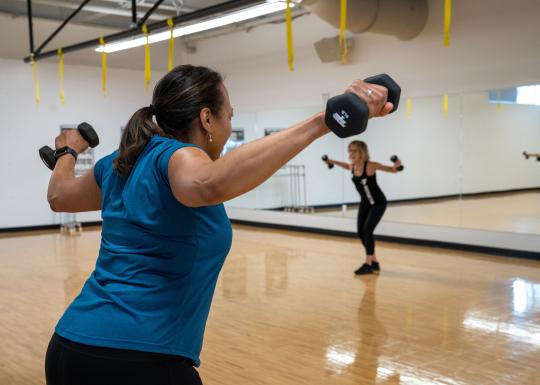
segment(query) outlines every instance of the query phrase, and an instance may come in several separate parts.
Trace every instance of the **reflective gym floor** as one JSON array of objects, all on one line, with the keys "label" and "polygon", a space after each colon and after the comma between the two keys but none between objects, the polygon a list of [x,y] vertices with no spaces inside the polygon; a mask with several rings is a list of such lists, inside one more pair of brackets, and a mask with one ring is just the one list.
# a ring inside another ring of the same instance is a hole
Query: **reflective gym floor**
[{"label": "reflective gym floor", "polygon": [[[208,323],[200,371],[205,385],[392,384],[422,385],[503,384],[540,385],[540,261],[535,261],[429,248],[377,243],[382,270],[380,275],[355,277],[352,272],[361,263],[362,249],[355,239],[235,226],[233,247],[220,277]],[[100,228],[86,228],[82,235],[68,236],[53,232],[1,235],[0,243],[0,385],[44,384],[44,353],[54,326],[65,307],[78,292],[94,265],[99,246]]]},{"label": "reflective gym floor", "polygon": [[[428,201],[422,200],[418,202],[390,203],[384,215],[384,220],[387,221],[468,228],[484,230],[508,232],[540,234],[540,190],[526,192],[504,193],[490,194],[472,197],[445,199],[436,199]],[[356,217],[357,213],[356,207],[350,205],[345,213],[338,209],[329,209],[321,210],[320,214],[338,216]]]}]

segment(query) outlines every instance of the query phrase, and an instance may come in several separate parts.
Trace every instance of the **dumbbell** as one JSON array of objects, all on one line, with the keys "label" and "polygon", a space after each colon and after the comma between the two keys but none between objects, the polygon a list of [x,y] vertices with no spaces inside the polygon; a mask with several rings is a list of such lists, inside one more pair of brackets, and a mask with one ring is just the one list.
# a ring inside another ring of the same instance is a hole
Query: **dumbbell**
[{"label": "dumbbell", "polygon": [[[328,157],[326,154],[322,156],[322,160],[325,162],[327,162],[329,158]],[[334,168],[334,164],[327,163],[328,168],[330,169]]]},{"label": "dumbbell", "polygon": [[540,153],[528,153],[525,151],[524,150],[522,154],[524,155],[525,159],[529,159],[531,157],[536,157],[536,161],[539,161],[540,163]]},{"label": "dumbbell", "polygon": [[[369,109],[365,102],[355,94],[351,93],[346,93],[330,98],[327,103],[325,117],[325,123],[338,137],[343,138],[355,135],[360,134],[366,129],[369,116]],[[387,100],[392,103],[394,107],[391,113],[397,110],[399,104],[401,89],[399,85],[387,74],[381,74],[372,77],[366,78],[365,82],[382,86],[388,88],[388,96]]]},{"label": "dumbbell", "polygon": [[[49,169],[53,170],[59,157],[67,153],[71,153],[72,150],[66,147],[54,150],[48,146],[44,146],[39,149],[39,153],[40,157],[43,162]],[[88,142],[89,146],[93,148],[99,144],[99,138],[96,132],[90,124],[83,122],[77,126],[77,129],[85,141]]]},{"label": "dumbbell", "polygon": [[[399,159],[397,155],[392,155],[394,156],[391,156],[390,160],[394,163],[396,163]],[[404,166],[402,165],[398,166],[397,169],[398,171],[402,171],[404,168]]]}]

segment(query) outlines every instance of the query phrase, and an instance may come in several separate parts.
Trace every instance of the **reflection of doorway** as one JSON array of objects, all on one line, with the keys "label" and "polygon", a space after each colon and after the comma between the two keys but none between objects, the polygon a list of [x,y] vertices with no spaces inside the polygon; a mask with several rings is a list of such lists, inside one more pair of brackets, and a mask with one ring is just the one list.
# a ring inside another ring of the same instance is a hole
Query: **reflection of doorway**
[{"label": "reflection of doorway", "polygon": [[[83,152],[77,155],[75,167],[75,177],[79,177],[83,175],[93,167],[95,158],[94,149],[89,147]],[[77,220],[75,213],[60,213],[61,232],[72,234],[82,232],[82,225]],[[62,124],[60,127],[60,133],[64,132],[68,130],[77,130],[78,126],[77,124]]]},{"label": "reflection of doorway", "polygon": [[266,294],[269,296],[281,296],[287,293],[288,281],[288,260],[289,256],[285,250],[280,251],[267,251],[265,254],[265,267],[266,289]]},{"label": "reflection of doorway", "polygon": [[[91,169],[94,164],[95,157],[94,152],[94,148],[88,147],[84,152],[78,154],[75,166],[75,176],[77,177],[81,176],[85,173],[90,169]],[[61,124],[60,129],[61,133],[68,130],[76,130],[79,125],[73,124]]]},{"label": "reflection of doorway", "polygon": [[245,133],[243,128],[233,128],[233,129],[229,138],[224,147],[222,152],[222,156],[229,152],[235,148],[240,146],[245,143]]},{"label": "reflection of doorway", "polygon": [[271,134],[279,132],[283,130],[283,128],[265,128],[264,131],[265,136],[271,135]]},{"label": "reflection of doorway", "polygon": [[230,299],[233,298],[243,297],[247,296],[247,257],[244,255],[239,255],[229,259],[224,266],[222,272],[222,284],[223,296]]},{"label": "reflection of doorway", "polygon": [[64,305],[67,307],[81,290],[84,283],[87,277],[80,269],[78,255],[78,242],[80,238],[76,237],[57,235],[56,238],[56,254],[60,261],[60,263],[64,276],[64,295],[65,293]]}]

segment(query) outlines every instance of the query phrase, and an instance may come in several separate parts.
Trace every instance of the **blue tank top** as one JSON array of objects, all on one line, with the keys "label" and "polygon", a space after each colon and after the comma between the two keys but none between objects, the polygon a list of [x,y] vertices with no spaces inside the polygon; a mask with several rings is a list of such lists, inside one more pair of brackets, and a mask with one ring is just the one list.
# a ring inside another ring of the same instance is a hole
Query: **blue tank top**
[{"label": "blue tank top", "polygon": [[198,367],[204,331],[217,279],[232,242],[232,229],[223,205],[191,208],[179,203],[172,194],[168,178],[168,160],[177,149],[192,145],[155,135],[141,153],[128,177],[123,179],[111,168],[116,152],[98,161],[94,168],[95,179],[102,192],[102,217],[103,221],[101,245],[95,269],[84,285],[81,292],[65,312],[56,327],[56,333],[72,341],[89,345],[178,355],[193,360]]}]

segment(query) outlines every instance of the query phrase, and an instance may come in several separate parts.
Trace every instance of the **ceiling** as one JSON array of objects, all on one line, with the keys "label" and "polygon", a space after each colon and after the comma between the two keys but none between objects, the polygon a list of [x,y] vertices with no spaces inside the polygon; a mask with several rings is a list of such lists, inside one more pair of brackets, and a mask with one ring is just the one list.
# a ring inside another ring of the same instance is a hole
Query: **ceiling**
[{"label": "ceiling", "polygon": [[[132,22],[132,0],[92,0],[69,22],[75,24],[111,28],[121,30],[128,29]],[[32,0],[32,11],[33,17],[58,21],[64,21],[84,0]],[[223,2],[223,0],[164,0],[150,17],[148,22],[163,20],[173,16],[192,12],[196,10],[212,6]],[[27,0],[0,1],[0,12],[15,16],[27,16]],[[158,0],[136,0],[138,16],[139,20],[154,4]]]},{"label": "ceiling", "polygon": [[[231,3],[238,7],[261,2],[264,0],[233,1],[228,0],[146,0],[0,0],[0,57],[13,58],[27,57],[30,53],[28,26],[28,1],[32,3],[33,28],[34,42],[32,51],[45,54],[50,60],[56,60],[56,48],[64,48],[69,54],[69,58],[74,59],[73,64],[86,64],[95,65],[96,54],[85,48],[81,54],[68,50],[69,46],[83,42],[95,40],[100,36],[104,36],[106,40],[110,34],[122,31],[140,32],[139,28],[134,28],[132,11],[135,3],[138,21],[155,6],[157,7],[149,17],[148,22],[152,30],[152,23],[176,16],[187,15],[200,10],[226,3]],[[189,47],[185,47],[184,52],[191,53],[194,41],[238,31],[249,31],[256,27],[271,23],[284,23],[285,12],[272,14],[182,38],[181,43],[188,43]],[[84,3],[83,7],[60,32],[51,43],[42,49],[42,45],[61,23],[77,10]],[[126,59],[111,64],[115,65],[131,67],[130,63],[140,50],[113,56]],[[337,0],[325,0],[320,8],[325,12],[339,10]],[[317,26],[309,41],[309,45],[323,37],[334,37],[320,33],[328,28]],[[269,39],[282,41],[282,37],[278,37],[276,32],[280,34],[285,30],[285,26],[269,31]],[[303,16],[309,13],[308,9],[301,6],[293,8],[293,17]],[[166,42],[152,46],[160,52],[166,49]],[[394,16],[391,24],[395,26],[400,25],[403,19]],[[302,45],[297,36],[295,27],[295,46]],[[356,10],[362,13],[363,9],[359,4],[365,4],[358,1]],[[263,37],[258,45],[267,43]],[[159,61],[158,68],[163,67],[163,60]],[[246,46],[235,47],[245,51]],[[314,10],[323,20],[327,19]],[[39,56],[37,60],[49,60]],[[352,19],[361,19],[353,14]],[[211,13],[219,12],[212,8]],[[374,25],[373,20],[366,24]],[[376,5],[378,0],[371,0]],[[223,46],[229,50],[233,47]],[[263,52],[258,48],[259,55]],[[129,35],[122,38],[128,39]]]},{"label": "ceiling", "polygon": [[[284,14],[272,15],[216,30],[177,39],[175,46],[175,60],[179,61],[186,60],[189,51],[186,44],[192,47],[203,45],[202,39],[209,43],[209,38],[236,32],[248,32],[250,37],[240,46],[230,44],[228,40],[218,48],[223,52],[217,56],[215,51],[208,54],[208,60],[222,61],[258,54],[262,54],[284,49],[284,41],[281,35],[285,31]],[[104,4],[112,9],[123,10],[125,14],[113,16],[92,11],[80,15],[68,23],[56,37],[44,48],[43,52],[93,39],[129,29],[131,21],[131,0],[92,0],[88,5],[100,6]],[[0,58],[21,60],[30,54],[26,0],[0,0]],[[34,46],[37,47],[47,39],[70,13],[81,4],[83,0],[32,0]],[[107,66],[139,70],[143,68],[144,60],[144,46],[107,55]],[[333,29],[315,17],[317,23],[303,26],[302,31],[295,28],[295,45],[312,44],[314,38],[320,34],[332,34]],[[65,64],[101,66],[101,55],[90,48],[68,53],[65,57]],[[152,44],[152,70],[164,71],[167,69],[168,41]],[[226,2],[222,0],[184,0],[183,12],[188,12]],[[177,15],[173,3],[178,4],[179,0],[165,0],[154,13],[161,20]],[[156,0],[137,0],[139,9],[146,9]],[[293,13],[293,17],[308,14],[299,7]],[[58,58],[54,56],[40,60],[57,63]],[[122,8],[127,1],[130,7]],[[202,52],[198,50],[198,59]],[[302,22],[301,18],[294,23]]]}]

